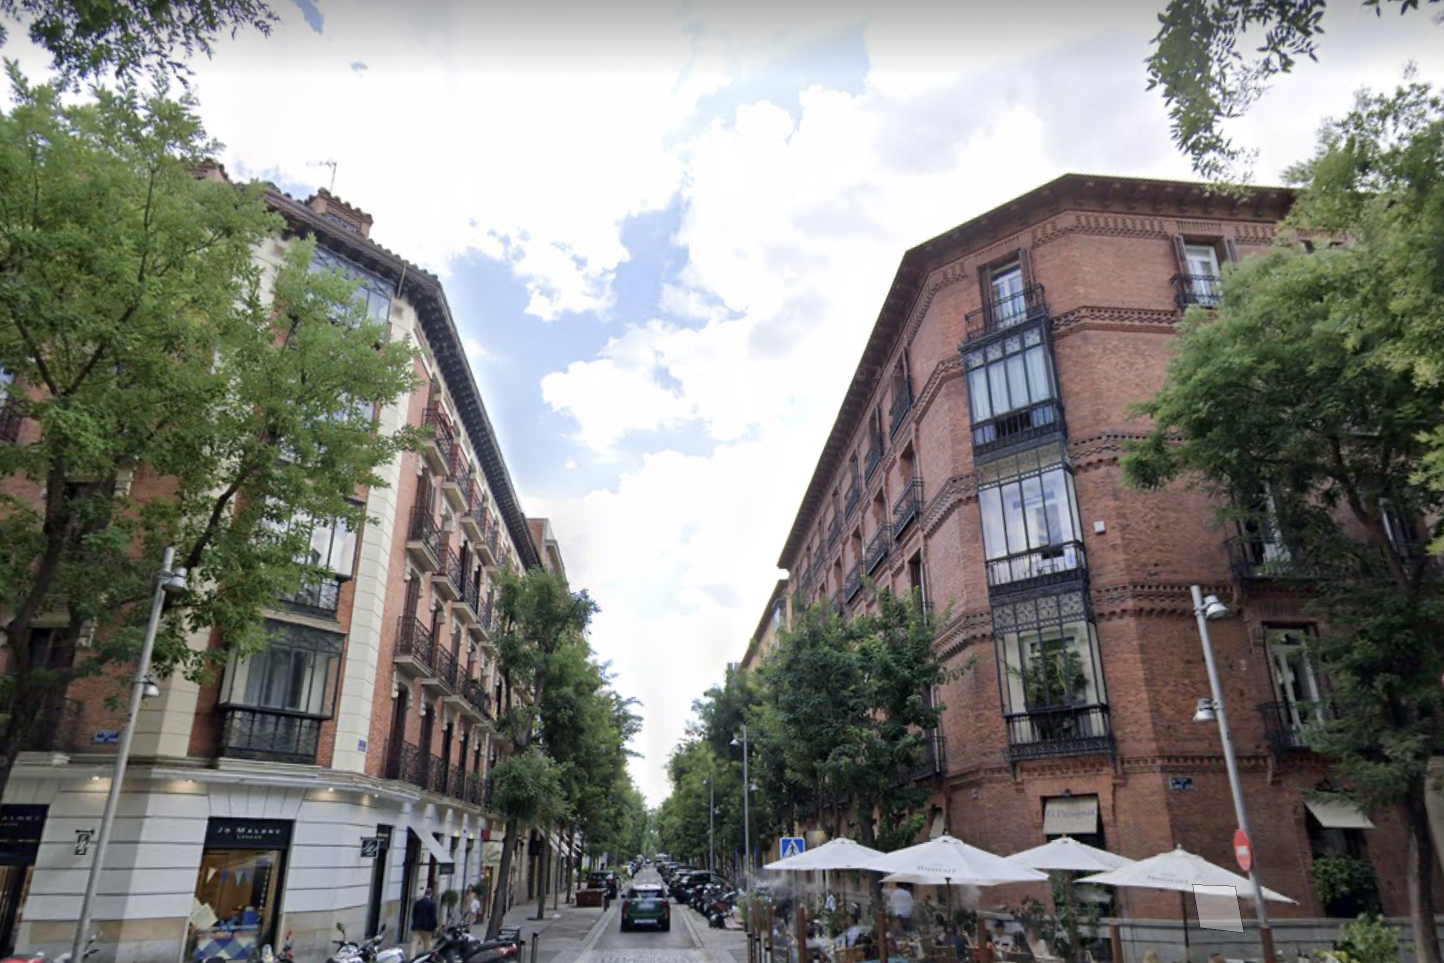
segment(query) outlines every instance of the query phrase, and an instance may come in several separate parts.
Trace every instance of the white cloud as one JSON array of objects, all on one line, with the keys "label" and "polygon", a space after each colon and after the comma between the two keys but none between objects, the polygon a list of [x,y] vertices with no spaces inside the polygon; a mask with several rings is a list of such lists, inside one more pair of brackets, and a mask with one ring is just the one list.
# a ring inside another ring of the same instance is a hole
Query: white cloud
[{"label": "white cloud", "polygon": [[494,360],[495,356],[476,337],[464,337],[463,342],[464,352],[471,363],[476,364]]},{"label": "white cloud", "polygon": [[[1188,169],[1167,140],[1167,119],[1158,96],[1141,89],[1158,0],[1079,5],[1061,0],[985,7],[948,0],[848,0],[800,6],[689,0],[684,13],[670,0],[616,5],[473,4],[452,0],[357,0],[328,9],[324,36],[314,35],[295,16],[269,40],[245,35],[198,68],[203,111],[231,166],[319,186],[330,173],[307,163],[336,158],[336,192],[375,216],[375,240],[445,275],[450,260],[468,251],[508,262],[529,287],[528,313],[547,321],[581,310],[615,311],[615,274],[629,259],[620,226],[631,216],[684,203],[677,241],[689,258],[677,281],[664,287],[653,316],[623,318],[601,350],[576,353],[540,383],[545,403],[575,419],[577,438],[602,460],[631,434],[692,429],[716,447],[706,456],[655,451],[634,470],[582,498],[547,499],[523,490],[526,509],[555,520],[571,576],[601,601],[593,642],[619,669],[618,685],[647,704],[638,780],[654,803],[666,792],[663,764],[696,696],[742,653],[776,575],[772,565],[903,251],[1067,170],[1187,178]],[[1320,116],[1343,109],[1358,84],[1391,85],[1410,54],[1436,80],[1443,72],[1425,14],[1377,19],[1361,7],[1332,9],[1321,60],[1284,79],[1235,132],[1261,149],[1259,176],[1267,181],[1309,149]],[[823,39],[863,23],[871,69],[858,89],[797,88],[799,58]],[[467,339],[472,364],[499,367],[487,344]],[[734,111],[699,114],[708,95],[739,100]],[[575,483],[576,458],[557,468],[556,492]]]}]

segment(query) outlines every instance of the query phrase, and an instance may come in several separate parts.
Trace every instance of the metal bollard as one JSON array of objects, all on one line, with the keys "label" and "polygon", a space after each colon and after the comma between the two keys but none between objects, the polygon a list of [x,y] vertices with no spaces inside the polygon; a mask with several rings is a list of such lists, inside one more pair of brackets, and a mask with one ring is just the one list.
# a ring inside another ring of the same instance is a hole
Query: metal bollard
[{"label": "metal bollard", "polygon": [[533,930],[531,937],[530,963],[537,963],[539,934]]}]

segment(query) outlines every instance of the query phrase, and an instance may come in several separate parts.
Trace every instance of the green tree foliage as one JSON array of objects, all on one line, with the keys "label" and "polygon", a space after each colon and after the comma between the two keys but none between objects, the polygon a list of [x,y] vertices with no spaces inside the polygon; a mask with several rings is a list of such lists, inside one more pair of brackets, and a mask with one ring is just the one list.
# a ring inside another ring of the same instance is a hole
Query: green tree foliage
[{"label": "green tree foliage", "polygon": [[[499,670],[515,696],[510,709],[498,716],[497,724],[516,755],[524,755],[547,734],[548,714],[554,696],[559,711],[569,704],[571,683],[578,672],[577,655],[585,662],[586,650],[585,632],[597,608],[586,592],[571,592],[564,576],[535,568],[520,576],[505,574],[500,581],[496,610],[498,618],[497,641]],[[495,938],[500,929],[507,905],[512,861],[523,826],[532,823],[522,815],[506,814],[506,835],[498,871],[498,889],[487,931],[489,940]],[[557,811],[568,811],[565,772],[557,773]],[[502,790],[504,772],[497,773],[497,794]]]},{"label": "green tree foliage", "polygon": [[[310,538],[305,518],[360,523],[364,514],[351,500],[359,486],[381,486],[376,470],[411,442],[409,432],[387,437],[374,430],[373,410],[405,395],[413,386],[411,345],[388,341],[386,326],[368,321],[351,285],[335,274],[310,272],[311,245],[297,242],[273,280],[252,261],[256,250],[282,227],[257,190],[199,179],[195,171],[218,147],[205,136],[191,100],[100,91],[90,103],[66,106],[55,86],[29,86],[12,66],[15,107],[0,119],[0,366],[11,406],[40,426],[38,438],[0,446],[0,617],[8,652],[0,688],[0,790],[16,754],[48,725],[70,682],[133,662],[140,645],[163,549],[170,544],[191,574],[190,591],[173,606],[156,645],[155,668],[199,677],[212,663],[263,646],[260,609],[319,573],[303,563]],[[222,647],[199,652],[186,645],[186,634],[215,627]],[[40,618],[64,620],[57,632],[32,632]]]},{"label": "green tree foliage", "polygon": [[189,74],[186,65],[175,58],[201,53],[210,56],[214,39],[227,31],[233,36],[244,28],[253,28],[268,36],[278,18],[264,0],[0,0],[0,47],[9,38],[4,20],[24,25],[31,40],[51,53],[54,67],[67,82],[114,73],[125,81],[145,72],[158,78],[173,74],[184,79]]},{"label": "green tree foliage", "polygon": [[[1245,180],[1249,153],[1231,141],[1222,129],[1225,122],[1242,116],[1260,97],[1273,77],[1290,72],[1302,58],[1316,60],[1327,0],[1171,0],[1159,18],[1161,26],[1148,61],[1148,89],[1161,88],[1171,120],[1173,137],[1201,175],[1211,180]],[[1380,17],[1388,6],[1403,14],[1416,10],[1420,0],[1364,0]]]},{"label": "green tree foliage", "polygon": [[[1444,112],[1430,90],[1413,84],[1390,96],[1364,96],[1355,111],[1326,130],[1317,157],[1296,172],[1306,187],[1289,226],[1311,232],[1321,248],[1315,253],[1283,244],[1265,256],[1249,259],[1224,278],[1224,301],[1214,321],[1194,310],[1183,325],[1165,386],[1141,411],[1155,420],[1152,432],[1124,462],[1130,481],[1152,489],[1183,478],[1216,497],[1223,519],[1250,519],[1277,528],[1286,562],[1271,574],[1312,594],[1311,608],[1327,627],[1309,651],[1327,681],[1329,711],[1318,712],[1307,733],[1310,746],[1333,757],[1352,794],[1366,806],[1395,808],[1409,833],[1408,883],[1419,959],[1437,963],[1440,954],[1432,923],[1434,846],[1425,806],[1429,759],[1444,750],[1444,593],[1437,559],[1425,548],[1439,539],[1444,497],[1437,470],[1444,429],[1444,383],[1438,379],[1438,323],[1444,279],[1438,235],[1444,231],[1439,148]],[[1412,231],[1417,249],[1395,239],[1393,231]],[[1343,247],[1322,247],[1328,236],[1349,238]]]},{"label": "green tree foliage", "polygon": [[932,648],[933,621],[917,597],[900,597],[882,590],[877,613],[843,620],[812,610],[795,627],[783,633],[778,647],[763,668],[768,697],[788,738],[782,757],[795,779],[816,785],[819,806],[852,810],[860,844],[889,851],[912,842],[926,817],[918,810],[928,795],[912,782],[910,775],[922,760],[927,730],[938,727],[940,716],[929,695],[945,676]]},{"label": "green tree foliage", "polygon": [[497,781],[492,802],[499,813],[509,820],[513,819],[530,826],[544,825],[567,820],[571,815],[563,782],[564,778],[562,767],[537,747],[500,760],[491,772]]}]

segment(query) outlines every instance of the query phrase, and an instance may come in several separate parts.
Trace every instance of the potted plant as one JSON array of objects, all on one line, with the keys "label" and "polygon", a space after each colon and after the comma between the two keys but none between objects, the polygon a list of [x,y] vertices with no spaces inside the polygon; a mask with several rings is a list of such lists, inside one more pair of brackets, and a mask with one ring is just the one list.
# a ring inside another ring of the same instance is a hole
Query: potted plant
[{"label": "potted plant", "polygon": [[1319,898],[1328,916],[1338,918],[1356,918],[1362,915],[1372,915],[1381,912],[1378,882],[1373,866],[1365,859],[1353,855],[1339,854],[1314,858],[1311,870]]},{"label": "potted plant", "polygon": [[439,904],[442,909],[445,918],[449,920],[453,917],[455,908],[460,901],[460,891],[455,889],[448,889],[439,896]]}]

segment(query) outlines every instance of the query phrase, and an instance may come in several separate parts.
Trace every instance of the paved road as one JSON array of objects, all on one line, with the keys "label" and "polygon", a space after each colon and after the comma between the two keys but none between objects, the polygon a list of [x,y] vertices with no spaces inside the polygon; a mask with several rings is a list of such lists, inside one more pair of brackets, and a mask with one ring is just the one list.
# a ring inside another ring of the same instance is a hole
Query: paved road
[{"label": "paved road", "polygon": [[[637,930],[623,933],[620,929],[619,900],[606,915],[596,940],[582,955],[581,963],[735,963],[734,955],[714,947],[707,947],[697,929],[698,925],[706,925],[696,913],[674,902],[672,906],[672,923],[670,931]],[[662,881],[654,869],[647,868],[635,878],[634,883],[661,885]]]}]

